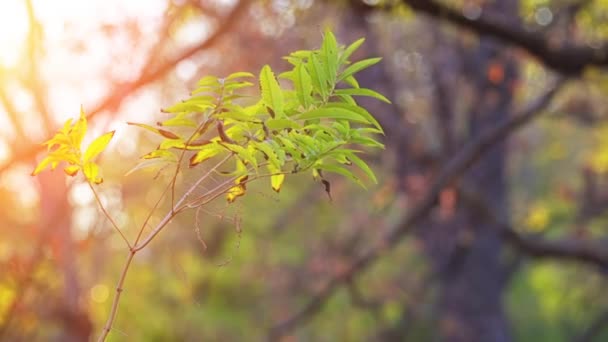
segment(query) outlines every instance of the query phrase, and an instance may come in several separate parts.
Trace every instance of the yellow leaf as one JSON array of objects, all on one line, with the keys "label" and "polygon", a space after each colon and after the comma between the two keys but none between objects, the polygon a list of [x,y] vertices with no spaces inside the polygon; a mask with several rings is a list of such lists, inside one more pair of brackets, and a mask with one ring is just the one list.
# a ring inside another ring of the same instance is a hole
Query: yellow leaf
[{"label": "yellow leaf", "polygon": [[47,150],[50,151],[55,145],[64,146],[68,146],[72,143],[71,142],[68,136],[60,132],[55,135],[55,136],[44,143],[43,144],[43,145],[47,145]]},{"label": "yellow leaf", "polygon": [[99,175],[99,166],[95,163],[91,162],[87,162],[84,166],[83,168],[83,172],[86,178],[90,181],[96,184],[99,184],[103,182],[103,180]]},{"label": "yellow leaf", "polygon": [[71,131],[71,135],[73,143],[75,147],[79,148],[86,133],[87,129],[87,120],[86,115],[82,106],[81,105],[80,117],[78,121],[74,125]]},{"label": "yellow leaf", "polygon": [[53,161],[51,157],[47,156],[37,165],[35,169],[31,174],[33,176],[35,176],[41,172]]},{"label": "yellow leaf", "polygon": [[88,147],[84,154],[84,161],[85,163],[93,159],[106,148],[108,144],[114,135],[115,131],[111,131],[102,135],[93,141]]},{"label": "yellow leaf", "polygon": [[228,192],[226,196],[226,198],[229,203],[233,203],[236,199],[237,198],[244,195],[246,191],[246,180],[247,182],[249,176],[247,174],[242,176],[241,176],[236,179],[235,182],[237,185],[228,190]]},{"label": "yellow leaf", "polygon": [[236,186],[231,188],[228,192],[226,196],[228,203],[233,203],[236,199],[237,198],[244,195],[246,190],[244,185],[238,185]]},{"label": "yellow leaf", "polygon": [[285,175],[283,174],[279,174],[275,175],[272,175],[271,178],[271,185],[273,190],[278,193],[280,190],[285,178]]},{"label": "yellow leaf", "polygon": [[80,170],[80,166],[76,165],[70,165],[66,167],[65,166],[64,171],[65,173],[70,176],[75,176],[78,172]]},{"label": "yellow leaf", "polygon": [[209,159],[216,155],[220,152],[220,150],[214,146],[210,146],[210,148],[204,149],[200,151],[191,157],[190,160],[189,167],[193,167],[204,161]]},{"label": "yellow leaf", "polygon": [[551,218],[551,214],[547,206],[541,203],[535,203],[531,208],[525,220],[525,224],[529,231],[536,232],[540,232],[544,230],[550,222]]}]

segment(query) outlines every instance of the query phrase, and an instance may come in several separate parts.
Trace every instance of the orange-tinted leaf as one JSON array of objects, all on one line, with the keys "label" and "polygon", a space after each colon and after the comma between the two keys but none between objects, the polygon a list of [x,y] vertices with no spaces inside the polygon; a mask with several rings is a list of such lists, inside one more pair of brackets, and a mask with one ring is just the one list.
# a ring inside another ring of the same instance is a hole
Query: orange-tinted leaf
[{"label": "orange-tinted leaf", "polygon": [[174,133],[166,130],[160,129],[158,130],[161,135],[169,139],[180,139],[180,137]]},{"label": "orange-tinted leaf", "polygon": [[145,124],[141,123],[127,122],[128,125],[131,125],[140,127],[157,134],[170,139],[179,139],[179,137],[175,134],[169,131],[168,131],[161,129]]}]

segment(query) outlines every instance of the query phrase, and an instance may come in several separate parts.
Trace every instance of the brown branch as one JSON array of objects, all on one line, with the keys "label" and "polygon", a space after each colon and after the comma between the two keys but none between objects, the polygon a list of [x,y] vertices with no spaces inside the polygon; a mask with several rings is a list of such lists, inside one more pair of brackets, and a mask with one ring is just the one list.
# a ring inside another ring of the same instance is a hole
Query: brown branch
[{"label": "brown branch", "polygon": [[[238,18],[242,16],[248,6],[249,0],[241,0],[218,26],[218,29],[204,41],[184,51],[180,54],[164,63],[152,71],[143,70],[139,78],[132,82],[125,84],[117,89],[103,100],[92,110],[88,111],[88,119],[90,120],[104,111],[118,107],[127,97],[143,87],[155,81],[160,79],[170,71],[180,62],[189,58],[203,50],[211,48],[221,37],[232,30]],[[4,172],[15,164],[22,161],[30,161],[36,157],[36,155],[44,149],[42,145],[29,145],[28,145],[19,150],[15,151],[12,158],[0,166],[0,173]]]},{"label": "brown branch", "polygon": [[487,205],[488,201],[477,193],[473,193],[461,187],[461,198],[478,212],[480,216],[492,222],[503,238],[513,247],[527,256],[538,258],[548,258],[560,260],[575,261],[586,264],[597,266],[603,269],[608,268],[608,250],[597,245],[588,242],[575,239],[551,240],[544,239],[536,236],[528,236],[521,234],[514,229],[507,223],[501,220],[498,215]]},{"label": "brown branch", "polygon": [[[556,46],[550,42],[548,38],[540,32],[529,31],[520,26],[515,26],[498,13],[485,11],[476,19],[467,18],[458,10],[436,0],[402,0],[401,2],[416,11],[438,19],[443,19],[455,25],[472,31],[479,35],[492,36],[501,40],[506,43],[516,46],[526,51],[548,67],[565,75],[580,75],[586,66],[608,67],[608,44],[604,44],[601,48],[597,49],[583,45],[566,45],[562,47]],[[376,7],[369,5],[356,5],[371,10],[389,9],[389,7]]]},{"label": "brown branch", "polygon": [[269,340],[278,340],[297,326],[306,322],[323,307],[325,303],[341,285],[349,281],[372,265],[386,251],[396,246],[405,235],[431,211],[435,205],[437,197],[443,189],[460,176],[495,145],[536,117],[547,107],[563,84],[565,80],[559,80],[542,96],[528,106],[522,113],[508,118],[483,132],[467,144],[445,165],[432,186],[426,194],[395,227],[387,232],[379,243],[370,248],[367,252],[355,259],[345,271],[328,280],[326,284],[309,302],[302,310],[272,328],[269,334]]},{"label": "brown branch", "polygon": [[553,259],[575,261],[598,266],[604,269],[608,267],[608,250],[584,241],[576,240],[566,240],[554,241],[546,240],[534,237],[528,237],[520,234],[506,225],[502,225],[500,228],[505,239],[509,244],[528,256],[539,258],[549,258]]},{"label": "brown branch", "polygon": [[608,310],[599,314],[599,316],[592,321],[590,325],[578,338],[574,339],[575,342],[590,342],[594,341],[598,334],[600,334],[608,325]]}]

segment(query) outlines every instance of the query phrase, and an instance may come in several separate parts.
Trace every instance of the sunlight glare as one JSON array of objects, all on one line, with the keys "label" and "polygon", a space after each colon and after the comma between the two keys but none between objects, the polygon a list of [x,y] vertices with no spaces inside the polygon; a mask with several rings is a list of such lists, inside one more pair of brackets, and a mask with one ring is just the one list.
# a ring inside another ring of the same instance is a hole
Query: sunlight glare
[{"label": "sunlight glare", "polygon": [[15,67],[17,63],[28,33],[28,20],[26,10],[23,1],[0,1],[0,67],[10,68]]}]

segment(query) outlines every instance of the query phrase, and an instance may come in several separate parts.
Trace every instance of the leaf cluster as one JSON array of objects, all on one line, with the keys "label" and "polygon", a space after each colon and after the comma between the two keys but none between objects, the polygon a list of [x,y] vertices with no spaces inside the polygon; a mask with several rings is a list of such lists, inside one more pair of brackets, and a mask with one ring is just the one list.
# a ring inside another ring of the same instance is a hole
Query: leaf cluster
[{"label": "leaf cluster", "polygon": [[[356,103],[355,96],[368,96],[389,103],[384,96],[370,89],[361,88],[356,78],[356,73],[379,62],[381,58],[372,58],[351,63],[350,57],[363,43],[363,38],[348,46],[339,46],[332,32],[326,32],[321,49],[297,51],[284,58],[292,65],[292,69],[277,76],[268,64],[262,68],[255,82],[253,74],[242,72],[232,74],[225,78],[207,76],[201,79],[189,98],[164,110],[170,117],[154,126],[138,123],[131,123],[158,135],[163,139],[157,149],[143,156],[140,163],[135,169],[177,163],[188,153],[189,167],[195,167],[212,158],[233,154],[236,162],[225,174],[235,176],[234,187],[226,194],[229,203],[246,193],[245,182],[254,178],[269,176],[272,190],[279,191],[287,174],[309,171],[329,189],[329,184],[323,175],[324,171],[342,175],[361,185],[365,185],[353,171],[351,165],[358,167],[371,181],[376,182],[375,174],[358,155],[362,151],[355,146],[384,147],[372,135],[384,132],[379,123],[367,110]],[[252,95],[256,84],[260,95]]]},{"label": "leaf cluster", "polygon": [[[287,174],[310,171],[314,178],[322,182],[329,194],[330,186],[322,172],[338,173],[363,186],[364,182],[353,172],[353,166],[360,169],[370,181],[377,182],[374,173],[358,155],[361,147],[384,148],[373,136],[383,133],[381,126],[367,110],[357,104],[355,97],[366,96],[390,103],[384,96],[370,89],[361,88],[356,78],[357,73],[379,62],[381,58],[371,58],[354,62],[349,61],[352,55],[365,40],[361,39],[347,46],[339,46],[332,32],[326,32],[321,47],[316,50],[299,50],[283,58],[293,67],[277,77],[269,65],[263,66],[257,78],[249,72],[236,72],[224,78],[208,76],[202,78],[189,98],[162,111],[168,116],[154,125],[142,123],[127,123],[156,134],[162,139],[156,149],[143,155],[140,161],[129,173],[151,167],[162,170],[173,164],[177,175],[182,161],[187,159],[191,169],[213,158],[234,157],[230,169],[221,173],[235,179],[226,194],[226,199],[230,202],[245,194],[247,181],[268,176],[272,190],[279,192]],[[33,173],[38,173],[49,165],[54,168],[61,162],[67,162],[66,173],[73,176],[82,170],[88,180],[100,184],[99,167],[92,161],[107,145],[113,134],[107,133],[93,142],[83,154],[79,147],[86,130],[86,118],[83,111],[79,120],[72,125],[71,120],[47,143],[50,152]]]},{"label": "leaf cluster", "polygon": [[35,176],[41,172],[49,166],[54,169],[61,163],[68,164],[64,168],[64,172],[70,176],[76,176],[81,170],[89,183],[99,184],[103,182],[98,164],[94,162],[96,158],[107,146],[114,135],[114,131],[109,132],[102,135],[96,139],[82,152],[81,145],[87,130],[87,120],[84,110],[81,108],[80,118],[72,124],[73,119],[68,119],[60,130],[50,139],[43,144],[47,146],[48,155],[40,162],[32,173]]}]

